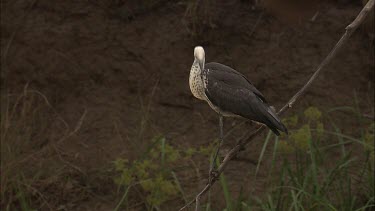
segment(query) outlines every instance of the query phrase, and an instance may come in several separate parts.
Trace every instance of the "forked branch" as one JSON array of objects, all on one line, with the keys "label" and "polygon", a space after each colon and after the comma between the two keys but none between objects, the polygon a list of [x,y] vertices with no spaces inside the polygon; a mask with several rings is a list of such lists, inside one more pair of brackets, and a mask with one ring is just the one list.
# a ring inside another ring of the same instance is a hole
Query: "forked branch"
[{"label": "forked branch", "polygon": [[[324,60],[320,64],[317,68],[314,73],[306,83],[286,104],[279,110],[278,114],[284,113],[287,109],[291,108],[299,97],[304,94],[311,85],[321,71],[332,59],[342,47],[343,45],[357,28],[361,25],[368,13],[373,10],[374,6],[374,0],[369,0],[355,19],[354,21],[345,28],[345,32],[337,43]],[[220,166],[218,167],[217,172],[203,189],[197,195],[195,199],[191,201],[179,210],[185,209],[193,203],[196,202],[196,206],[195,210],[200,210],[200,200],[203,195],[208,191],[217,180],[228,164],[241,150],[266,128],[265,126],[261,126],[254,132],[250,134],[245,138],[238,142],[236,146],[231,149],[226,155],[223,160]]]}]

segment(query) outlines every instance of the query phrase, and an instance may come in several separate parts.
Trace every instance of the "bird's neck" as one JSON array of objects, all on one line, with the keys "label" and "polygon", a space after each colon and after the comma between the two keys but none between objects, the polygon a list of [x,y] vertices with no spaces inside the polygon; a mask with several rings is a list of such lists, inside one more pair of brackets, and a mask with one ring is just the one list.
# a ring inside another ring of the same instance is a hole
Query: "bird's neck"
[{"label": "bird's neck", "polygon": [[195,70],[199,71],[200,72],[201,72],[200,65],[199,67],[199,63],[196,59],[193,64]]},{"label": "bird's neck", "polygon": [[196,60],[194,60],[194,62],[191,68],[189,80],[189,83],[191,91],[196,98],[203,100],[205,99],[204,88],[204,83],[202,79],[202,71],[200,67],[199,62]]},{"label": "bird's neck", "polygon": [[[191,71],[191,75],[192,73],[196,74],[200,74],[202,73],[202,69],[200,68],[199,61],[195,59],[192,66]],[[204,63],[203,64],[204,66]]]}]

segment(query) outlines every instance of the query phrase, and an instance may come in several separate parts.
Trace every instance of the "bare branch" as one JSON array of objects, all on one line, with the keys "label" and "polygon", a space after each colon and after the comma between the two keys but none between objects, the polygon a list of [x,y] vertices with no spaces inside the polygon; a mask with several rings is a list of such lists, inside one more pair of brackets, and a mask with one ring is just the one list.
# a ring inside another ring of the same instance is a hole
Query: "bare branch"
[{"label": "bare branch", "polygon": [[362,116],[365,118],[372,120],[375,120],[374,115],[368,114],[363,114]]},{"label": "bare branch", "polygon": [[[291,108],[299,97],[306,92],[307,89],[309,88],[320,72],[332,59],[342,47],[351,35],[358,27],[362,23],[369,12],[373,9],[375,0],[369,0],[353,22],[345,28],[345,32],[325,59],[321,63],[317,68],[314,73],[307,82],[287,103],[279,110],[278,114],[283,114],[287,109]],[[256,131],[252,133],[246,138],[239,141],[235,147],[234,147],[227,153],[217,171],[216,175],[212,176],[212,179],[208,183],[196,197],[195,200],[190,202],[180,209],[181,210],[185,209],[193,203],[196,202],[196,210],[199,210],[200,204],[200,199],[212,186],[217,180],[228,164],[240,151],[244,149],[246,145],[252,141],[256,136],[267,128],[264,126],[260,126]]]}]

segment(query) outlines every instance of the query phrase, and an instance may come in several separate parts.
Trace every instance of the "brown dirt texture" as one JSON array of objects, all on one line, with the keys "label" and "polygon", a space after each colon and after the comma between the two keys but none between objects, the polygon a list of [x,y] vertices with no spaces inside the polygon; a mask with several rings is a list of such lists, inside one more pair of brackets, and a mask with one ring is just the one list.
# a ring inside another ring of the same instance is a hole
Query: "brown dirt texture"
[{"label": "brown dirt texture", "polygon": [[[42,132],[33,134],[33,142],[18,163],[26,178],[31,178],[37,172],[42,171],[41,176],[32,185],[33,194],[44,199],[35,203],[41,206],[39,210],[112,210],[122,196],[113,182],[111,168],[113,160],[120,158],[135,159],[155,135],[163,135],[174,146],[181,148],[207,146],[218,138],[218,116],[205,102],[195,99],[190,92],[188,80],[195,45],[203,45],[206,51],[206,62],[215,61],[231,66],[245,75],[264,95],[272,105],[279,109],[303,85],[343,34],[346,26],[353,20],[362,8],[360,3],[345,1],[312,2],[311,5],[298,5],[285,15],[286,9],[266,0],[263,6],[255,7],[253,1],[205,1],[207,5],[196,14],[186,9],[189,1],[158,1],[145,5],[137,1],[79,1],[18,0],[1,2],[1,86],[2,102],[7,96],[14,103],[17,96],[27,90],[37,93],[29,106],[43,111],[32,124]],[[287,112],[286,116],[300,113],[309,106],[315,106],[324,111],[334,107],[353,105],[355,95],[363,112],[373,114],[374,90],[374,45],[371,27],[361,27],[350,39],[343,49],[322,72],[304,96]],[[254,185],[248,173],[256,170],[252,161],[258,159],[264,134],[240,154],[243,161],[234,161],[225,171],[233,193],[237,193],[244,184],[262,192],[264,188],[261,179]],[[199,156],[194,160],[201,175],[193,178],[186,169],[177,172],[186,193],[191,197],[204,185],[209,163],[207,157]],[[355,133],[351,120],[344,111],[336,116],[347,134]],[[235,143],[235,139],[245,130],[252,130],[256,126],[248,125],[227,136],[223,152]],[[171,200],[162,210],[175,210],[185,203],[181,200]],[[227,118],[225,122],[225,131],[239,124],[242,120]],[[211,199],[218,209],[225,205],[221,194]],[[258,175],[266,174],[268,168],[261,168]],[[220,193],[220,186],[215,186],[212,191]],[[133,210],[143,210],[142,206],[136,206]]]}]

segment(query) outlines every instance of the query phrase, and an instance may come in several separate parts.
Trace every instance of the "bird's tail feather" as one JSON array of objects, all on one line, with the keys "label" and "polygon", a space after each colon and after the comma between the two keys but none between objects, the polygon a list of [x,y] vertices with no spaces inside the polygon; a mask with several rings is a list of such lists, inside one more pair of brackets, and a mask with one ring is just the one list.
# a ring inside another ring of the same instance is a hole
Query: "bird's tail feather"
[{"label": "bird's tail feather", "polygon": [[248,116],[249,119],[252,119],[258,122],[260,122],[266,125],[278,136],[280,135],[280,131],[284,132],[288,135],[288,131],[284,124],[281,121],[272,107],[269,106],[265,103],[258,97],[259,98],[252,98],[252,101],[250,101],[249,106],[251,109],[251,111]]},{"label": "bird's tail feather", "polygon": [[288,134],[288,130],[278,117],[276,113],[269,107],[266,105],[264,105],[265,109],[261,112],[264,116],[265,122],[264,122],[278,137],[280,134],[279,130]]}]

